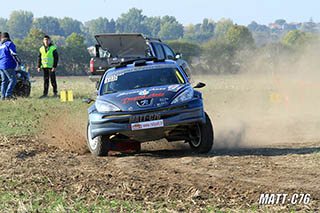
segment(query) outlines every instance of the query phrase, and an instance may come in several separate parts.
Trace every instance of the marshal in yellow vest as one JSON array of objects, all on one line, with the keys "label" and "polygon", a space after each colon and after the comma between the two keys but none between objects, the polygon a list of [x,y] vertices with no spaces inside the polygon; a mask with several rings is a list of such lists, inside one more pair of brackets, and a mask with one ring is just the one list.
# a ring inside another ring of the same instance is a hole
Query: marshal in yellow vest
[{"label": "marshal in yellow vest", "polygon": [[56,50],[56,47],[52,45],[51,45],[48,51],[46,52],[45,48],[43,45],[40,49],[41,57],[41,63],[42,63],[41,67],[44,68],[53,68],[54,60],[53,51]]}]

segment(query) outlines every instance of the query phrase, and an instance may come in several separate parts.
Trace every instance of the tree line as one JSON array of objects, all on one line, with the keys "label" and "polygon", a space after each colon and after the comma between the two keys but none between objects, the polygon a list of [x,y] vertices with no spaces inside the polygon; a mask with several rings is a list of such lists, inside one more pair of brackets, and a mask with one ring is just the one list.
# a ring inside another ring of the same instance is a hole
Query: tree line
[{"label": "tree line", "polygon": [[[280,29],[273,30],[264,25],[260,25],[253,21],[248,27],[234,24],[231,19],[222,19],[217,22],[204,18],[202,23],[195,25],[191,24],[185,27],[177,21],[174,16],[150,17],[143,15],[142,10],[135,8],[131,8],[127,13],[123,13],[115,20],[104,17],[100,17],[83,23],[77,20],[67,17],[61,19],[54,17],[43,17],[35,18],[31,12],[27,11],[13,11],[10,15],[9,19],[0,18],[0,31],[8,31],[16,44],[18,52],[25,65],[30,67],[31,71],[35,70],[37,61],[37,54],[42,43],[42,39],[45,34],[50,35],[55,45],[57,46],[60,58],[59,69],[59,74],[64,75],[83,75],[88,71],[90,58],[87,47],[95,44],[94,34],[103,33],[142,33],[147,37],[158,37],[165,41],[177,52],[181,52],[184,58],[192,65],[195,72],[210,73],[236,73],[247,63],[247,59],[255,56],[257,52],[265,52],[272,56],[268,60],[276,55],[284,55],[284,53],[293,53],[299,49],[304,47],[306,43],[317,39],[316,31],[306,30],[298,30],[286,24],[285,20],[278,20],[276,21],[279,26],[285,26]],[[309,25],[305,25],[304,29],[308,29]]]}]

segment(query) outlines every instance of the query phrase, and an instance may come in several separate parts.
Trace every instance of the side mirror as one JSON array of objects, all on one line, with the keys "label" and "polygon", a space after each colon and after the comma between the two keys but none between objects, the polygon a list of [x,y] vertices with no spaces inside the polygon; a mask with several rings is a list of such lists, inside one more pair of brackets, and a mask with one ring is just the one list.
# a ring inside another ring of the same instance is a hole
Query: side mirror
[{"label": "side mirror", "polygon": [[90,98],[86,98],[82,100],[84,102],[88,104],[89,104],[94,101],[94,100]]},{"label": "side mirror", "polygon": [[181,59],[182,57],[182,53],[176,53],[175,59]]},{"label": "side mirror", "polygon": [[206,86],[206,84],[201,82],[200,82],[195,86],[193,87],[196,88],[202,88]]}]

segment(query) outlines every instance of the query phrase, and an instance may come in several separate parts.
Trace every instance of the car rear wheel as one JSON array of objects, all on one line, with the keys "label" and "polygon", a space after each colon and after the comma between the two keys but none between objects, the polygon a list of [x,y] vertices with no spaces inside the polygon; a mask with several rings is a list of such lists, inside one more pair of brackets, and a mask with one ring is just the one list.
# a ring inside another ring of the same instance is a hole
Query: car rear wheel
[{"label": "car rear wheel", "polygon": [[210,119],[206,112],[205,115],[206,123],[204,124],[199,124],[195,125],[189,130],[189,134],[190,140],[188,141],[191,149],[195,152],[198,153],[208,153],[211,149],[213,145],[214,139],[214,134],[213,127],[210,120]]},{"label": "car rear wheel", "polygon": [[110,150],[110,142],[108,137],[106,136],[98,136],[93,139],[92,140],[91,134],[91,130],[90,123],[88,123],[87,128],[87,141],[88,147],[91,153],[98,156],[105,156],[107,155],[109,150]]}]

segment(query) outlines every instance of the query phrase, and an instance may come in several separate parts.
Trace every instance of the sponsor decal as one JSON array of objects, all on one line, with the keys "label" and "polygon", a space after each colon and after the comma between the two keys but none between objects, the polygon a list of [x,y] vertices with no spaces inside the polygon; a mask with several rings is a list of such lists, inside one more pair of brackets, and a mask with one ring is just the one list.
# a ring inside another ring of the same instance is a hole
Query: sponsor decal
[{"label": "sponsor decal", "polygon": [[141,96],[144,95],[148,95],[149,93],[149,91],[145,90],[141,91],[137,94]]},{"label": "sponsor decal", "polygon": [[117,95],[116,97],[124,96],[138,93],[141,91],[130,91],[128,92],[124,92]]},{"label": "sponsor decal", "polygon": [[150,92],[155,91],[162,91],[167,89],[167,87],[161,87],[157,88],[153,88],[146,90]]},{"label": "sponsor decal", "polygon": [[168,98],[160,98],[159,101],[159,103],[157,103],[157,107],[160,107],[165,106],[169,104],[168,100],[170,99]]},{"label": "sponsor decal", "polygon": [[144,99],[142,100],[138,100],[137,102],[138,106],[143,107],[151,105],[152,101],[152,99]]},{"label": "sponsor decal", "polygon": [[113,74],[105,78],[104,84],[105,83],[109,83],[110,82],[117,81],[119,76],[121,76],[125,74],[123,73],[111,73]]},{"label": "sponsor decal", "polygon": [[168,91],[176,92],[181,88],[184,86],[177,84],[174,85],[172,85],[168,86]]},{"label": "sponsor decal", "polygon": [[132,130],[142,129],[142,124],[132,124]]},{"label": "sponsor decal", "polygon": [[131,101],[136,101],[144,99],[152,98],[157,97],[162,97],[166,94],[164,93],[153,93],[148,95],[144,95],[133,97],[129,97],[121,99],[122,103],[125,104]]},{"label": "sponsor decal", "polygon": [[[137,91],[133,91],[123,92],[117,95],[116,97],[119,97],[129,95],[139,93],[143,91],[140,90],[135,90]],[[146,89],[145,91],[151,92],[156,91],[163,91],[167,89],[167,87],[159,87],[161,88],[156,88]]]},{"label": "sponsor decal", "polygon": [[154,120],[156,121],[151,121],[136,123],[131,124],[131,128],[133,131],[136,130],[147,129],[159,127],[163,127],[164,125],[163,120]]},{"label": "sponsor decal", "polygon": [[109,83],[110,82],[117,81],[118,80],[118,76],[117,75],[113,75],[109,77],[106,77],[104,83]]},{"label": "sponsor decal", "polygon": [[160,98],[159,101],[162,102],[166,102],[170,99],[168,98]]}]

